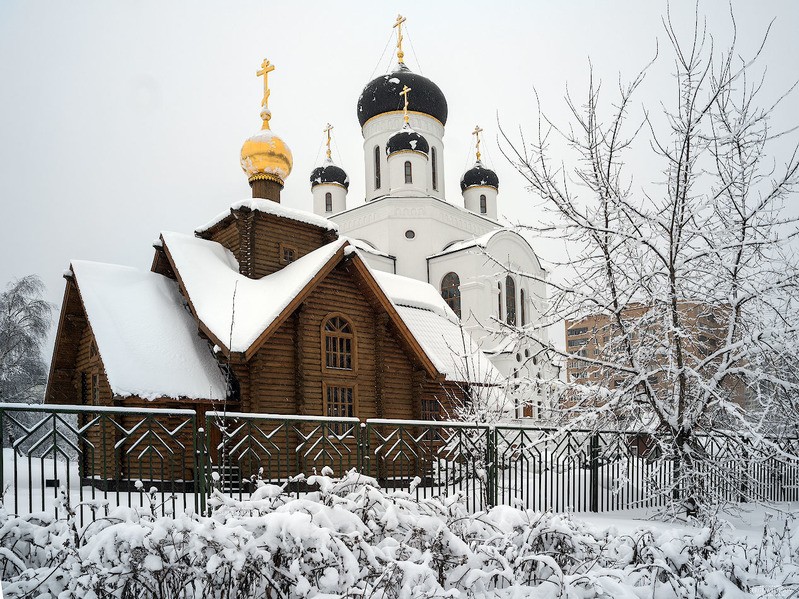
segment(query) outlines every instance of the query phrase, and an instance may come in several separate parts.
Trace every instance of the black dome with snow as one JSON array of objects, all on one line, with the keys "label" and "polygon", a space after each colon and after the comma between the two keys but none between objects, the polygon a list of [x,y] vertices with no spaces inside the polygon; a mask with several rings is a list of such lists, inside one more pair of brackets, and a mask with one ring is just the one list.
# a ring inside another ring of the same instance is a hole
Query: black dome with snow
[{"label": "black dome with snow", "polygon": [[460,184],[462,191],[473,186],[489,186],[498,189],[499,183],[498,177],[494,171],[484,167],[482,163],[478,161],[472,168],[466,171],[462,177]]},{"label": "black dome with snow", "polygon": [[370,118],[385,113],[403,110],[404,101],[400,93],[406,84],[412,90],[409,96],[409,110],[426,114],[436,119],[445,126],[448,114],[447,102],[442,91],[435,83],[423,76],[411,72],[404,64],[400,64],[397,70],[389,74],[380,76],[368,83],[359,98],[357,105],[357,116],[362,127]]},{"label": "black dome with snow", "polygon": [[389,155],[401,151],[415,151],[428,154],[429,150],[429,145],[427,141],[421,134],[406,126],[401,130],[391,136],[386,143],[386,154]]},{"label": "black dome with snow", "polygon": [[326,163],[325,165],[316,168],[311,172],[310,180],[312,188],[319,184],[329,183],[333,183],[341,185],[347,190],[349,186],[349,179],[345,171],[341,168],[331,163]]}]

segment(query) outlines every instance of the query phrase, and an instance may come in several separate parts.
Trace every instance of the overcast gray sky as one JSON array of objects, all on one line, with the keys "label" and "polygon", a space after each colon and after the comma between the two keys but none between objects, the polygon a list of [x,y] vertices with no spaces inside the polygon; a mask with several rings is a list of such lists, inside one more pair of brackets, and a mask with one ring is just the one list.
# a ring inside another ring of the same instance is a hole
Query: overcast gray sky
[{"label": "overcast gray sky", "polygon": [[[0,205],[2,219],[0,282],[37,272],[47,284],[49,299],[59,304],[63,290],[61,275],[72,257],[149,268],[153,241],[161,230],[191,231],[250,193],[238,163],[241,142],[260,127],[261,82],[254,74],[264,56],[278,67],[270,78],[272,127],[292,148],[295,163],[282,197],[285,205],[310,210],[309,172],[321,158],[322,126],[334,124],[334,158],[351,175],[349,206],[363,201],[362,141],[354,107],[363,85],[390,66],[392,24],[398,11],[408,17],[406,63],[440,85],[449,102],[445,163],[449,201],[460,202],[458,178],[472,160],[470,132],[477,122],[486,130],[486,155],[501,180],[500,211],[515,221],[534,222],[540,216],[521,179],[503,159],[495,143],[497,115],[510,128],[530,126],[534,118],[533,87],[537,88],[546,110],[557,119],[565,117],[562,99],[566,82],[578,91],[584,87],[589,55],[599,76],[612,86],[620,75],[630,79],[652,57],[658,39],[662,54],[647,80],[642,100],[667,100],[673,89],[661,20],[666,2],[636,0],[547,2],[280,2],[118,2],[74,0],[70,2],[3,0],[0,7]],[[777,18],[761,63],[768,66],[765,98],[775,97],[799,77],[799,2],[792,0],[733,1],[742,54],[753,52],[771,20]],[[728,2],[706,0],[699,6],[712,32],[725,41],[731,33]],[[677,26],[689,35],[695,2],[677,0],[671,3]],[[796,95],[777,113],[778,125],[799,121]]]}]

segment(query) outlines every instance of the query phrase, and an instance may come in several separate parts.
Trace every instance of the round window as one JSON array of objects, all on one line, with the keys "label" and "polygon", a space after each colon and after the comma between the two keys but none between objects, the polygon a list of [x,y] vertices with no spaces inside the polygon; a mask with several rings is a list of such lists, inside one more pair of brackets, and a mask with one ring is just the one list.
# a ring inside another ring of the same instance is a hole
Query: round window
[{"label": "round window", "polygon": [[405,237],[408,239],[414,239],[415,237],[415,232],[412,230],[407,230],[405,233]]}]

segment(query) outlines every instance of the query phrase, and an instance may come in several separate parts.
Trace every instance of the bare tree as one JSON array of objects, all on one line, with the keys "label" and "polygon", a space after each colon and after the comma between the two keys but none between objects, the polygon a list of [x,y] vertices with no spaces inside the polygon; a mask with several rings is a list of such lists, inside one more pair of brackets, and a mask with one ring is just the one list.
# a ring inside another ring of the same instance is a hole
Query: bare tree
[{"label": "bare tree", "polygon": [[[782,438],[773,436],[775,416],[797,422],[797,382],[793,366],[799,363],[796,304],[799,269],[791,245],[797,233],[797,219],[786,212],[786,202],[799,184],[799,155],[796,148],[780,162],[769,155],[774,141],[792,131],[772,131],[769,119],[787,94],[765,106],[760,103],[764,74],[755,72],[768,31],[753,59],[742,59],[736,51],[735,34],[730,45],[720,51],[698,15],[687,42],[679,37],[668,12],[663,22],[673,63],[675,86],[658,107],[637,118],[631,115],[652,62],[628,84],[620,83],[612,101],[606,102],[592,71],[584,104],[575,102],[567,89],[566,99],[572,122],[560,127],[540,112],[535,140],[512,139],[503,131],[504,151],[554,217],[537,233],[565,240],[569,255],[564,282],[551,285],[551,322],[595,316],[605,325],[595,332],[596,354],[558,353],[603,379],[601,384],[562,383],[557,387],[565,421],[576,426],[624,426],[654,433],[660,458],[673,467],[673,476],[659,487],[674,515],[686,511],[707,517],[732,498],[762,498],[765,491],[753,473],[752,461],[796,462],[797,452]],[[664,182],[639,188],[626,162],[643,145],[661,163]],[[560,141],[575,160],[574,169],[553,157],[552,142]]]},{"label": "bare tree", "polygon": [[42,357],[42,349],[51,324],[53,305],[43,299],[44,285],[37,275],[29,275],[8,284],[6,290],[0,294],[0,402],[24,402],[39,403],[44,394],[36,390],[43,390],[46,378],[46,365]]}]

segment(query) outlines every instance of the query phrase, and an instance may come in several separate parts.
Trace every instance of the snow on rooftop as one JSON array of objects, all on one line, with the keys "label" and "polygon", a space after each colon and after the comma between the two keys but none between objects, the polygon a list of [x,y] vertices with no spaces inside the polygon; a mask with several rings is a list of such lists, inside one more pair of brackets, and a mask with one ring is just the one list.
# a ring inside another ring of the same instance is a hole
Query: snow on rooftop
[{"label": "snow on rooftop", "polygon": [[237,261],[231,252],[218,243],[178,233],[164,232],[162,236],[198,317],[211,333],[234,352],[244,352],[251,346],[265,329],[274,321],[293,299],[347,241],[341,239],[330,243],[300,258],[279,271],[259,279],[251,279],[239,273]]},{"label": "snow on rooftop", "polygon": [[440,373],[444,374],[447,380],[474,383],[499,384],[503,378],[473,339],[459,324],[448,319],[437,313],[422,309],[398,305],[397,310],[405,323],[419,342]]},{"label": "snow on rooftop", "polygon": [[120,396],[138,396],[147,400],[161,397],[223,400],[227,393],[226,381],[206,342],[199,337],[194,319],[186,309],[176,283],[162,275],[128,267],[84,261],[72,261],[72,267],[105,370],[113,393]]},{"label": "snow on rooftop", "polygon": [[338,231],[338,225],[327,219],[309,212],[288,207],[273,201],[255,198],[249,198],[235,202],[231,205],[230,209],[223,212],[201,227],[197,228],[194,232],[201,233],[210,229],[229,216],[233,210],[244,208],[300,222],[333,231]]},{"label": "snow on rooftop", "polygon": [[361,250],[371,254],[378,255],[384,257],[391,258],[391,255],[376,248],[370,244],[370,243],[360,239],[345,236],[341,236],[342,239],[346,239],[350,244],[350,245],[359,250]]},{"label": "snow on rooftop", "polygon": [[435,288],[427,283],[399,275],[373,270],[372,273],[381,287],[389,298],[396,304],[431,311],[444,318],[455,322],[459,321],[457,317]]},{"label": "snow on rooftop", "polygon": [[457,317],[434,287],[430,284],[398,275],[377,271],[371,271],[381,287],[395,305],[401,317],[440,373],[444,374],[447,380],[477,383],[497,383],[501,381],[501,375],[467,332],[463,330]]},{"label": "snow on rooftop", "polygon": [[500,232],[504,231],[506,229],[497,229],[472,239],[464,240],[453,243],[440,252],[433,256],[436,256],[475,247],[486,248],[488,243],[493,236]]}]

